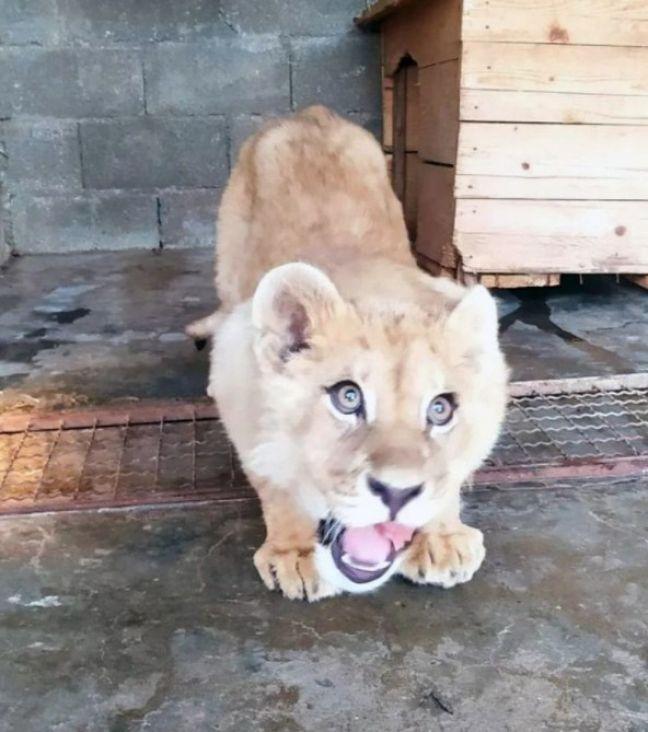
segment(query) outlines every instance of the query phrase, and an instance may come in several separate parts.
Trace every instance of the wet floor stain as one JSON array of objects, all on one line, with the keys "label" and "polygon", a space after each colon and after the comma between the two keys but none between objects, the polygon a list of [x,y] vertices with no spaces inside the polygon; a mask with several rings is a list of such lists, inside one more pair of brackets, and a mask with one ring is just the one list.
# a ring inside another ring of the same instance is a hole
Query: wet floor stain
[{"label": "wet floor stain", "polygon": [[0,342],[0,356],[2,361],[19,362],[31,364],[36,356],[42,351],[54,349],[64,344],[64,341],[53,339],[38,338],[30,340],[18,340],[7,342]]},{"label": "wet floor stain", "polygon": [[[212,277],[212,252],[205,250],[165,251],[161,254],[146,252],[101,253],[70,256],[48,255],[12,259],[8,270],[0,275],[0,399],[0,408],[22,400],[24,394],[40,399],[39,407],[81,399],[95,402],[124,397],[155,398],[204,396],[207,377],[209,347],[197,354],[192,343],[181,335],[186,324],[212,311],[216,305]],[[539,301],[531,303],[528,290],[515,294],[509,291],[500,297],[504,336],[503,344],[514,373],[530,379],[645,371],[648,354],[640,340],[644,305],[640,291],[605,280],[571,284],[566,281]],[[625,335],[621,323],[632,322],[638,348]],[[597,349],[589,340],[603,347]]]},{"label": "wet floor stain", "polygon": [[41,338],[47,335],[48,329],[44,327],[40,327],[42,328],[37,328],[26,333],[25,333],[24,337],[27,339]]},{"label": "wet floor stain", "polygon": [[[43,338],[36,334],[29,339],[27,335],[24,339],[9,341],[0,341],[0,391],[7,389],[21,381],[33,371],[35,360],[40,353],[54,349],[64,344],[64,342],[54,339]],[[47,329],[41,329],[46,333]]]},{"label": "wet floor stain", "polygon": [[90,309],[80,307],[74,309],[43,313],[38,313],[40,316],[45,318],[58,324],[70,324],[88,315],[91,311]]}]

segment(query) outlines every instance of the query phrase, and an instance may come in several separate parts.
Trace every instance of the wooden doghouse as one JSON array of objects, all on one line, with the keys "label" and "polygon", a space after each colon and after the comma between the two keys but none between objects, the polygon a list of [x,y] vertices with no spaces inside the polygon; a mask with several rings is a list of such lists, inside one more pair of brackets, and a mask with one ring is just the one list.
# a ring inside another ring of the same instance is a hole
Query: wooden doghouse
[{"label": "wooden doghouse", "polygon": [[[394,188],[403,202],[410,233],[421,265],[432,272],[503,287],[558,284],[561,273],[648,273],[648,1],[642,0],[409,0],[379,0],[357,19],[359,26],[379,28],[382,39],[384,149],[391,157]],[[634,278],[648,285],[648,276]]]}]

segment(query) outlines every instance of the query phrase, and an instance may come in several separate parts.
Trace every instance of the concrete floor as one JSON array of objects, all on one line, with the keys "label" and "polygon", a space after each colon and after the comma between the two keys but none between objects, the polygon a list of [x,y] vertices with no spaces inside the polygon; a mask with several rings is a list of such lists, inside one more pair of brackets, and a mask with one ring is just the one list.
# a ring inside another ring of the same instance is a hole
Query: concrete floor
[{"label": "concrete floor", "polygon": [[[130,252],[14,258],[0,274],[0,406],[65,406],[127,398],[203,396],[206,380],[207,352],[197,353],[182,331],[190,320],[209,312],[215,303],[212,282],[212,253],[208,250],[178,250],[160,252]],[[583,287],[573,280],[564,287],[503,292],[498,295],[502,324],[502,340],[516,379],[543,379],[648,371],[648,297],[642,289],[607,278],[587,278]]]},{"label": "concrete floor", "polygon": [[[632,732],[648,729],[648,543],[647,481],[469,494],[466,518],[485,530],[488,553],[484,568],[470,584],[450,590],[417,588],[396,580],[374,596],[337,598],[312,606],[290,602],[264,590],[250,560],[264,533],[259,517],[214,505],[144,511],[63,514],[0,519],[0,732],[254,731],[407,732],[436,729],[469,732],[557,730]],[[112,400],[203,395],[207,359],[182,336],[183,325],[213,307],[210,253],[203,251],[19,258],[0,274],[0,408],[63,406]],[[558,289],[500,294],[503,340],[517,380],[648,371],[648,312],[645,292],[601,278]]]},{"label": "concrete floor", "polygon": [[613,486],[469,495],[467,516],[485,531],[488,552],[485,565],[472,582],[451,590],[414,587],[396,579],[372,597],[331,599],[315,605],[293,603],[263,589],[250,560],[263,535],[260,520],[220,508],[121,513],[49,515],[0,521],[0,731],[120,732],[285,731],[411,732],[430,729],[477,732],[556,730],[635,732],[648,729],[648,593],[646,561],[648,543],[647,484],[630,482]]},{"label": "concrete floor", "polygon": [[206,250],[168,252],[130,252],[42,256],[13,259],[0,275],[0,406],[20,405],[45,407],[93,404],[115,399],[204,396],[208,358],[207,350],[198,353],[183,332],[184,325],[215,308],[212,254]]}]

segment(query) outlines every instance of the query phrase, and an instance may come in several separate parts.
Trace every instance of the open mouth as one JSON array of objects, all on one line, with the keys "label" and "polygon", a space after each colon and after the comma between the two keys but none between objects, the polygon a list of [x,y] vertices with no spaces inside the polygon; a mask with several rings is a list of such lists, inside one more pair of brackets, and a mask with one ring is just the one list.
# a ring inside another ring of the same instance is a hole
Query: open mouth
[{"label": "open mouth", "polygon": [[337,568],[346,578],[356,583],[365,583],[380,579],[390,568],[396,559],[409,545],[415,533],[415,529],[395,522],[386,522],[363,527],[343,528],[340,531],[339,524],[334,531],[326,530],[326,522],[322,522],[320,529],[320,540],[325,545],[330,545],[331,554]]}]

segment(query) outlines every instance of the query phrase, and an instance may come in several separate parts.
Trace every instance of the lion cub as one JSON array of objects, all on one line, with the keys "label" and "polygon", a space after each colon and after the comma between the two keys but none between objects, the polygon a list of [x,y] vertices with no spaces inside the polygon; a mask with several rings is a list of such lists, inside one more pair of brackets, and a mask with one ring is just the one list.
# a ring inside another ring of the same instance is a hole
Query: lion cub
[{"label": "lion cub", "polygon": [[222,200],[218,224],[216,283],[222,306],[217,313],[188,327],[194,338],[213,337],[208,394],[212,396],[249,479],[259,496],[268,533],[253,559],[264,584],[290,598],[318,599],[344,591],[361,592],[375,589],[397,573],[417,583],[449,587],[469,580],[484,560],[483,534],[460,520],[460,487],[488,454],[496,439],[505,412],[507,369],[498,345],[496,306],[482,285],[469,289],[418,271],[410,251],[401,207],[391,188],[383,153],[369,133],[321,107],[312,107],[290,118],[272,122],[245,143]]}]

